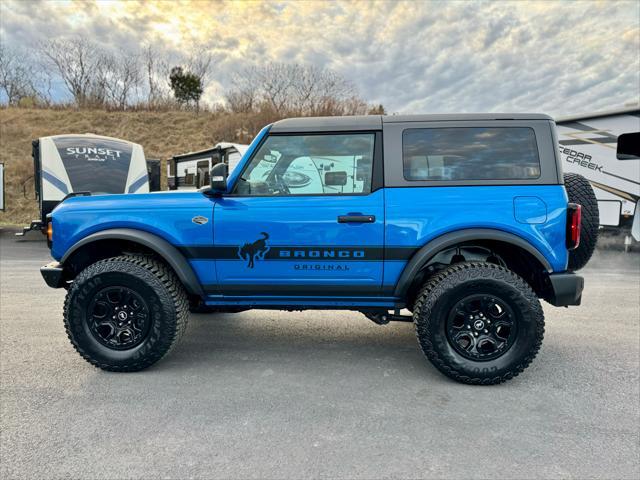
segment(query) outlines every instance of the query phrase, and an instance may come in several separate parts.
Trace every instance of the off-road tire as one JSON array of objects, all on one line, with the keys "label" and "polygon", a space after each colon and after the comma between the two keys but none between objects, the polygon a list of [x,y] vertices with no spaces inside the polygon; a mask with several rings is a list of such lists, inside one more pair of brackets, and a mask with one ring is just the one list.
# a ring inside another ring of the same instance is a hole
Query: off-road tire
[{"label": "off-road tire", "polygon": [[[73,346],[84,359],[93,365],[104,370],[123,372],[139,371],[150,366],[159,360],[173,348],[183,335],[187,327],[188,315],[188,298],[181,283],[172,270],[162,262],[147,256],[124,255],[98,261],[85,269],[77,276],[67,294],[64,306],[64,322],[67,334]],[[88,306],[99,290],[113,285],[130,288],[140,294],[148,303],[150,314],[150,326],[147,334],[140,344],[130,349],[122,350],[114,350],[100,343],[92,333],[88,324]]]},{"label": "off-road tire", "polygon": [[592,256],[598,239],[599,219],[599,213],[597,200],[595,194],[591,185],[587,179],[581,175],[573,173],[565,173],[564,178],[565,188],[570,202],[579,204],[582,208],[580,243],[576,249],[569,252],[568,270],[576,271],[584,267],[588,262]]},{"label": "off-road tire", "polygon": [[[522,278],[505,268],[494,264],[482,262],[466,262],[453,265],[432,276],[425,284],[418,294],[413,315],[418,340],[424,354],[436,368],[449,377],[461,383],[486,385],[501,383],[518,375],[527,368],[540,349],[544,334],[544,314],[539,301],[532,289]],[[475,293],[486,294],[498,298],[509,306],[515,314],[518,324],[517,334],[511,346],[500,356],[492,360],[476,361],[466,358],[456,351],[448,339],[445,326],[450,311],[458,300]]]}]

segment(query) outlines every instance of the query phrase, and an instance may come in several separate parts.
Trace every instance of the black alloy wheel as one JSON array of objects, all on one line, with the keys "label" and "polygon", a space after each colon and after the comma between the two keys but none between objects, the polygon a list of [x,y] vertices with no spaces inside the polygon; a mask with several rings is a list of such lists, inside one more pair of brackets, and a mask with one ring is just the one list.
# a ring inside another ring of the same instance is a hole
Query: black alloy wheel
[{"label": "black alloy wheel", "polygon": [[491,360],[499,357],[505,353],[513,343],[517,335],[517,318],[511,307],[504,301],[494,296],[477,294],[467,296],[454,305],[447,319],[447,334],[449,341],[456,351],[466,358],[477,361]]},{"label": "black alloy wheel", "polygon": [[87,317],[90,330],[93,335],[102,345],[115,350],[124,350],[134,348],[144,340],[148,334],[152,323],[150,312],[147,304],[141,296],[131,288],[120,286],[113,286],[102,289],[98,292],[88,306]]}]

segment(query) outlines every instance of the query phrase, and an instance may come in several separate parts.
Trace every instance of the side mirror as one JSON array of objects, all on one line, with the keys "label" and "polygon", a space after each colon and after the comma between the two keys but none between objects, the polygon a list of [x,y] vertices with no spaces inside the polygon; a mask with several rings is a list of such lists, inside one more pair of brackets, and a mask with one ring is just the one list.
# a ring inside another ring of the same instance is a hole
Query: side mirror
[{"label": "side mirror", "polygon": [[617,143],[617,160],[634,160],[640,158],[640,131],[635,133],[625,133],[618,136]]},{"label": "side mirror", "polygon": [[210,171],[210,187],[212,192],[222,193],[226,192],[227,186],[228,166],[224,163],[219,163],[214,165]]}]

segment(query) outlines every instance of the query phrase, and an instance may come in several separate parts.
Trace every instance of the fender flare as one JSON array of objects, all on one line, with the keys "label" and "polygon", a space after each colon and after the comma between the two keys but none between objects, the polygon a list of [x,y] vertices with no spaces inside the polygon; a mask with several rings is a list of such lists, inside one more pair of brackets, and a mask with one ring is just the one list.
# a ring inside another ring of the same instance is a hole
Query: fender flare
[{"label": "fender flare", "polygon": [[467,229],[446,233],[430,241],[418,250],[411,258],[405,267],[396,285],[394,292],[394,296],[404,298],[415,276],[425,264],[439,252],[458,243],[477,240],[495,240],[514,245],[523,249],[529,253],[541,263],[547,272],[551,273],[553,270],[552,266],[542,253],[528,242],[520,237],[510,233],[494,229],[481,229]]},{"label": "fender flare", "polygon": [[180,279],[188,293],[197,295],[201,297],[205,296],[204,292],[192,268],[186,259],[178,249],[162,238],[154,234],[140,230],[125,228],[118,228],[100,231],[92,234],[80,240],[71,246],[65,253],[60,261],[63,264],[75,252],[80,248],[96,241],[107,240],[124,240],[140,244],[152,250],[168,263]]}]

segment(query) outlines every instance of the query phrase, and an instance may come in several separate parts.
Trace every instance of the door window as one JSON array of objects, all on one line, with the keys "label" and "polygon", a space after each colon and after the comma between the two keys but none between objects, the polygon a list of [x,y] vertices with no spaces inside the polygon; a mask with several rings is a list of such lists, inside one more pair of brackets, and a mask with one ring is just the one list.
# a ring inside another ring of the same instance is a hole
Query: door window
[{"label": "door window", "polygon": [[373,133],[355,134],[297,135],[276,135],[268,137],[244,170],[237,183],[233,193],[243,195],[299,195],[364,194],[371,192],[372,167],[375,137]]}]

